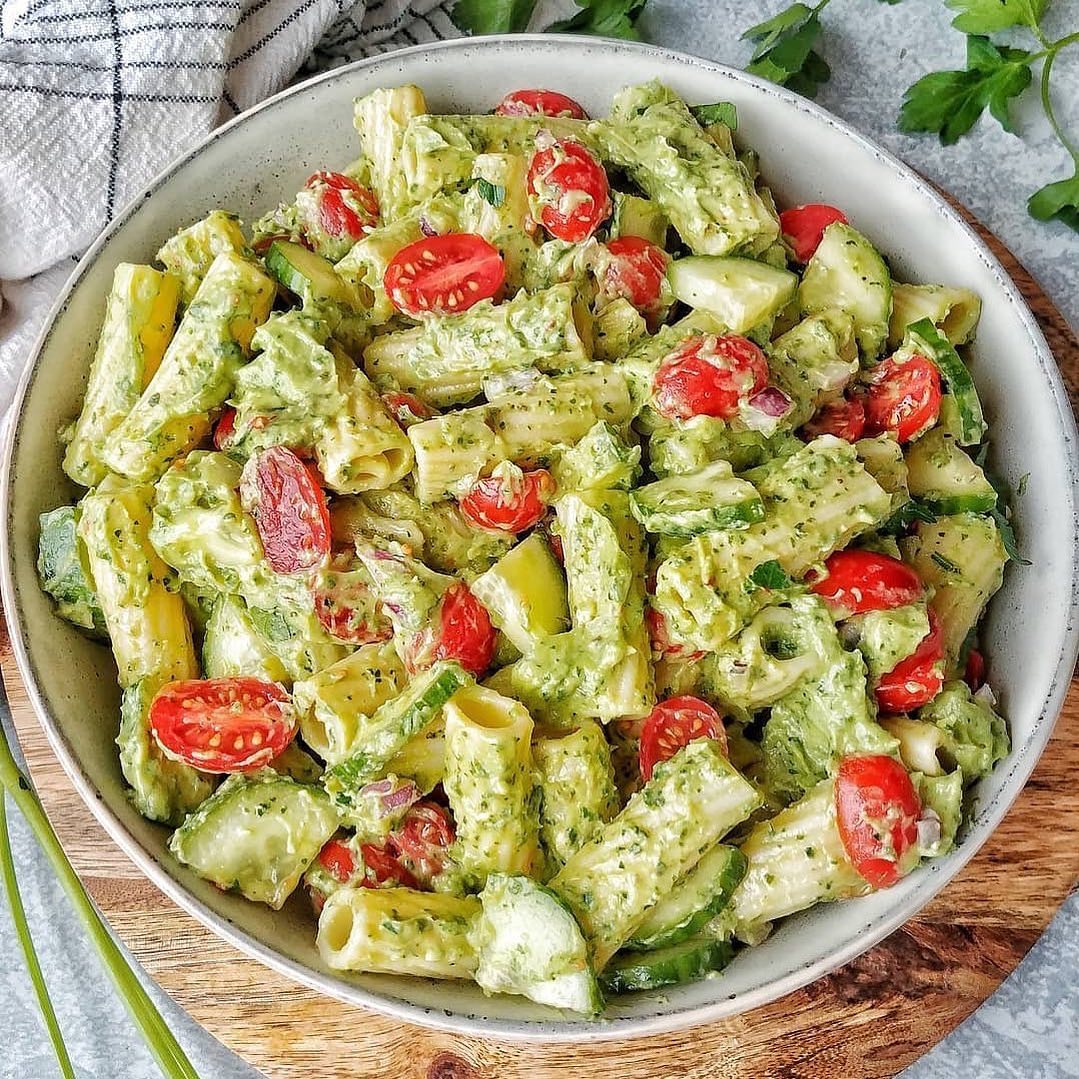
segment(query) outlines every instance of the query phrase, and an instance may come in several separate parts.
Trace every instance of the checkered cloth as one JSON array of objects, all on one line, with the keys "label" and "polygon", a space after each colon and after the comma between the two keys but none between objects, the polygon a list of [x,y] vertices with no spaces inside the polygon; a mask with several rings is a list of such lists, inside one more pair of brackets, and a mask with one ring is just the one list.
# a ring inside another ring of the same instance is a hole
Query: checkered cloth
[{"label": "checkered cloth", "polygon": [[[0,413],[5,409],[48,306],[72,268],[72,261],[119,210],[162,168],[216,126],[300,77],[391,49],[459,36],[450,19],[451,0],[0,0],[0,288],[6,303],[0,317]],[[561,4],[539,4],[537,20],[547,11]]]}]

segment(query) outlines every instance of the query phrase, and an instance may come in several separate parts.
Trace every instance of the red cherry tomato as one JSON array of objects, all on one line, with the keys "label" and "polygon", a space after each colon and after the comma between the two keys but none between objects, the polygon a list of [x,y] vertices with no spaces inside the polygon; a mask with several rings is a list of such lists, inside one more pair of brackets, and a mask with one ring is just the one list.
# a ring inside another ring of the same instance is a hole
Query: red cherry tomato
[{"label": "red cherry tomato", "polygon": [[865,407],[859,398],[843,398],[823,405],[811,420],[804,425],[803,430],[807,436],[813,438],[827,434],[852,442],[857,441],[864,434],[866,423]]},{"label": "red cherry tomato", "polygon": [[220,451],[228,448],[231,439],[235,432],[235,428],[237,413],[233,407],[225,407],[214,429],[213,442],[216,449]]},{"label": "red cherry tomato", "polygon": [[694,335],[663,359],[653,381],[653,399],[656,410],[667,419],[688,419],[698,414],[729,419],[736,414],[741,404],[765,388],[768,377],[767,359],[761,349],[745,337],[730,334],[719,337],[712,335]]},{"label": "red cherry tomato", "polygon": [[679,643],[673,642],[670,637],[665,617],[662,613],[652,606],[647,606],[645,612],[645,622],[649,632],[652,651],[657,655],[675,658],[687,662],[691,662],[704,656],[706,653],[702,651],[693,651],[685,654],[685,646]]},{"label": "red cherry tomato", "polygon": [[881,710],[891,713],[907,712],[927,704],[939,694],[943,685],[943,637],[938,618],[933,609],[929,607],[930,630],[912,654],[899,662],[893,670],[882,676],[875,690],[876,701]]},{"label": "red cherry tomato", "polygon": [[903,862],[917,841],[917,824],[922,812],[920,801],[907,772],[899,762],[887,755],[847,757],[841,761],[835,783],[835,800],[839,833],[845,849],[856,871],[876,889],[893,885],[910,867]]},{"label": "red cherry tomato", "polygon": [[940,374],[936,366],[926,358],[917,354],[903,362],[893,357],[884,361],[874,370],[865,402],[867,429],[872,435],[887,432],[894,433],[900,442],[907,442],[934,424],[939,416],[942,393]]},{"label": "red cherry tomato", "polygon": [[605,289],[610,295],[623,297],[644,313],[653,310],[660,304],[662,288],[670,258],[663,249],[640,237],[624,236],[610,241],[606,246],[611,258],[605,273]]},{"label": "red cherry tomato", "polygon": [[336,639],[350,644],[361,645],[388,640],[392,635],[392,625],[381,609],[371,589],[368,576],[354,555],[346,552],[332,557],[328,566],[317,574],[311,581],[316,615],[327,632]]},{"label": "red cherry tomato", "polygon": [[505,269],[500,252],[481,236],[469,233],[450,233],[420,239],[402,248],[390,262],[384,275],[384,286],[391,301],[398,310],[410,316],[459,314],[480,301],[494,297],[504,283]]},{"label": "red cherry tomato", "polygon": [[328,841],[318,855],[318,861],[334,878],[338,883],[345,884],[349,883],[356,871],[355,859],[351,848],[341,839],[335,838]]},{"label": "red cherry tomato", "polygon": [[365,875],[361,885],[367,887],[379,887],[383,885],[397,886],[417,889],[420,885],[415,876],[389,851],[382,847],[372,844],[361,844],[360,849],[364,864]]},{"label": "red cherry tomato", "polygon": [[662,702],[655,707],[645,722],[641,734],[639,752],[640,771],[646,781],[650,780],[655,766],[673,757],[677,752],[691,741],[698,738],[711,738],[719,741],[725,754],[727,750],[726,732],[721,718],[714,708],[706,702],[694,696],[679,696]]},{"label": "red cherry tomato", "polygon": [[477,481],[460,500],[459,505],[463,515],[473,526],[485,529],[517,533],[533,527],[545,514],[547,505],[555,490],[555,483],[550,473],[545,468],[521,473],[520,479],[494,475]]},{"label": "red cherry tomato", "polygon": [[825,204],[806,204],[780,213],[780,223],[782,234],[791,246],[798,262],[805,263],[812,257],[820,243],[826,228],[831,224],[837,222],[847,223],[847,217],[838,208]]},{"label": "red cherry tomato", "polygon": [[431,801],[419,801],[408,809],[399,828],[392,832],[388,840],[389,845],[421,881],[428,882],[441,872],[445,863],[446,851],[455,840],[455,832],[447,810]]},{"label": "red cherry tomato", "polygon": [[331,537],[329,513],[324,494],[311,468],[290,449],[276,446],[262,451],[248,459],[243,471],[240,492],[245,510],[252,515],[270,566],[276,573],[292,573],[313,568],[330,553]]},{"label": "red cherry tomato", "polygon": [[306,189],[321,193],[320,222],[322,228],[333,237],[346,238],[354,242],[377,225],[379,208],[376,196],[352,178],[340,173],[325,171],[317,171],[305,183]]},{"label": "red cherry tomato", "polygon": [[382,394],[382,400],[387,410],[397,423],[403,427],[408,427],[436,416],[437,412],[414,394],[400,391],[393,391]]},{"label": "red cherry tomato", "polygon": [[977,648],[972,648],[968,654],[964,674],[964,680],[974,693],[986,683],[986,665],[984,656]]},{"label": "red cherry tomato", "polygon": [[168,755],[202,771],[214,773],[248,772],[266,765],[287,748],[296,733],[296,718],[288,695],[279,685],[248,677],[176,681],[158,691],[150,706],[149,723],[157,742]]},{"label": "red cherry tomato", "polygon": [[535,201],[533,216],[539,210],[538,221],[556,238],[573,243],[584,242],[611,213],[608,179],[602,164],[581,144],[571,140],[563,140],[535,152],[530,162],[527,179],[529,191]]},{"label": "red cherry tomato", "polygon": [[462,583],[450,587],[443,597],[439,614],[440,632],[433,651],[433,663],[442,660],[456,660],[468,671],[478,677],[490,666],[496,643],[496,635],[485,607],[476,599],[466,585]]},{"label": "red cherry tomato", "polygon": [[915,602],[924,593],[923,585],[917,573],[910,567],[899,560],[884,554],[866,550],[848,549],[833,553],[825,562],[826,575],[811,585],[810,590],[847,614],[858,614],[876,610],[889,610]]},{"label": "red cherry tomato", "polygon": [[521,117],[539,116],[562,117],[583,120],[589,119],[586,112],[575,100],[558,92],[540,89],[521,89],[507,94],[495,109],[496,116]]}]

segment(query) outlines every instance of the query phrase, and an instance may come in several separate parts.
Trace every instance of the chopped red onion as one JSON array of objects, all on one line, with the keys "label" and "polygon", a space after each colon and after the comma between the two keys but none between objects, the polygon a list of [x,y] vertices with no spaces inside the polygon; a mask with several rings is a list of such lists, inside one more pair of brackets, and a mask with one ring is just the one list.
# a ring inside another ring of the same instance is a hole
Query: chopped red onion
[{"label": "chopped red onion", "polygon": [[421,798],[423,794],[412,780],[398,780],[394,778],[387,778],[365,785],[361,790],[361,796],[373,796],[379,801],[379,816],[384,817],[397,813],[413,804]]},{"label": "chopped red onion", "polygon": [[777,387],[769,386],[749,400],[748,407],[757,410],[770,417],[777,418],[782,418],[791,411],[793,404],[789,396]]},{"label": "chopped red onion", "polygon": [[439,234],[437,229],[431,224],[425,216],[421,215],[419,222],[419,227],[424,236],[429,237],[435,236]]},{"label": "chopped red onion", "polygon": [[776,387],[769,386],[750,399],[740,408],[739,416],[746,427],[766,435],[772,434],[778,427],[780,421],[793,410],[793,402],[783,391]]}]

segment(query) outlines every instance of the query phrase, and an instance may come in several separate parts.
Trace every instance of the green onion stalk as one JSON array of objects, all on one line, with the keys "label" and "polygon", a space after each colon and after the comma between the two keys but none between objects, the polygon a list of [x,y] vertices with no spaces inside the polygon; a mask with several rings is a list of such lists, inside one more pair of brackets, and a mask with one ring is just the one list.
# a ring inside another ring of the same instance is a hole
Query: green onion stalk
[{"label": "green onion stalk", "polygon": [[[166,1079],[200,1079],[197,1073],[106,927],[62,849],[36,794],[15,760],[1,724],[0,726],[0,867],[16,931],[63,1079],[76,1079],[31,938],[17,883],[8,830],[4,798],[10,797],[22,814],[47,858],[99,954],[105,968]],[[11,719],[8,704],[0,685],[0,718]]]}]

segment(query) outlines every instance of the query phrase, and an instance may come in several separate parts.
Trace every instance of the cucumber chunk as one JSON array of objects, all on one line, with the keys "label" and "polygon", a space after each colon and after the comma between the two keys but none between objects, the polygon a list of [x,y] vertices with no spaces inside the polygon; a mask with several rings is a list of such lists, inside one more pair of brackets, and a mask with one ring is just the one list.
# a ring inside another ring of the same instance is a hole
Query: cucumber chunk
[{"label": "cucumber chunk", "polygon": [[502,992],[523,995],[536,1003],[596,1016],[604,1005],[588,955],[588,949],[581,930],[566,905],[553,892],[525,876],[496,873],[489,876],[480,897],[483,911],[469,935],[479,960],[474,979],[488,993]]},{"label": "cucumber chunk", "polygon": [[669,220],[658,205],[651,200],[630,194],[615,192],[613,196],[614,207],[610,224],[610,235],[612,239],[627,236],[641,237],[660,247],[664,247],[669,226]]},{"label": "cucumber chunk", "polygon": [[324,777],[324,786],[336,803],[348,809],[359,787],[381,777],[388,764],[412,738],[424,732],[438,717],[443,707],[458,690],[473,683],[470,675],[454,662],[440,661],[427,670],[415,676],[403,693],[380,706],[358,732],[356,741],[362,748],[328,770]]},{"label": "cucumber chunk", "polygon": [[631,507],[634,515],[649,532],[682,537],[689,537],[705,532],[732,529],[744,529],[764,518],[763,499],[750,482],[734,477],[731,465],[725,461],[717,461],[696,472],[671,476],[652,483],[631,492]]},{"label": "cucumber chunk", "polygon": [[268,768],[252,774],[232,776],[191,814],[170,839],[169,850],[201,877],[225,889],[234,889],[247,898],[280,909],[320,850],[338,828],[339,816],[325,793],[316,786],[298,783]]},{"label": "cucumber chunk", "polygon": [[727,905],[734,890],[745,875],[748,861],[738,848],[720,844],[704,855],[698,864],[674,891],[654,907],[624,947],[634,951],[648,951],[681,943],[699,933],[709,921]]},{"label": "cucumber chunk", "polygon": [[936,365],[949,393],[954,399],[957,406],[959,425],[957,440],[963,446],[976,445],[981,442],[987,429],[980,400],[970,372],[949,341],[933,324],[930,319],[923,319],[907,327],[905,347],[925,356]]},{"label": "cucumber chunk", "polygon": [[688,257],[672,262],[668,269],[668,279],[675,297],[694,308],[705,310],[713,314],[734,333],[743,333],[777,314],[794,297],[798,282],[796,275],[762,262],[744,258],[700,255]]},{"label": "cucumber chunk", "polygon": [[997,494],[980,467],[958,446],[953,438],[938,427],[932,430],[911,444],[906,454],[908,484],[911,495],[921,500],[937,515],[949,515],[967,512],[981,513],[991,511],[997,505]]},{"label": "cucumber chunk", "polygon": [[471,588],[474,595],[487,609],[495,626],[522,652],[532,652],[539,641],[569,629],[569,613],[564,575],[543,537],[534,533],[509,551],[496,565],[473,581]]},{"label": "cucumber chunk", "polygon": [[734,949],[730,942],[708,938],[693,938],[684,942],[650,952],[619,954],[604,971],[600,979],[603,989],[611,994],[654,989],[698,980],[710,972],[722,970],[733,959]]},{"label": "cucumber chunk", "polygon": [[836,221],[825,229],[822,241],[806,266],[799,290],[799,298],[803,312],[813,314],[836,308],[846,311],[854,318],[856,339],[866,361],[875,360],[887,338],[892,304],[892,284],[888,269],[877,250],[861,233],[844,223]]},{"label": "cucumber chunk", "polygon": [[351,286],[336,273],[331,262],[299,244],[288,241],[276,240],[271,245],[265,257],[266,267],[276,280],[306,303],[323,306],[327,303],[340,305],[349,311],[356,307],[356,297]]}]

